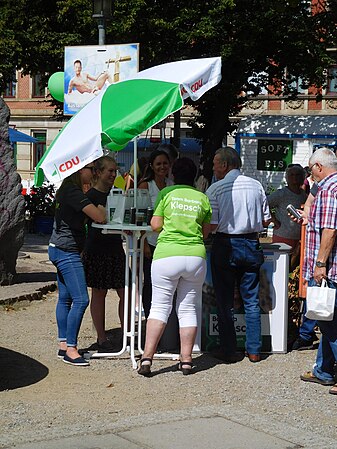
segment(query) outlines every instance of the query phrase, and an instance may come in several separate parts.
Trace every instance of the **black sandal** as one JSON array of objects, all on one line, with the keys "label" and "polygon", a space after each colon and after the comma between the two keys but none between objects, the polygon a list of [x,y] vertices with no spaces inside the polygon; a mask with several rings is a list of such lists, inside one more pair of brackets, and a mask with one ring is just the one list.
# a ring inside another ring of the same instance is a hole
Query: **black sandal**
[{"label": "black sandal", "polygon": [[[178,370],[182,372],[184,376],[185,375],[190,375],[192,373],[193,363],[194,362],[184,362],[180,361],[178,365]],[[185,366],[186,364],[189,368],[182,367]]]},{"label": "black sandal", "polygon": [[[152,359],[150,358],[142,358],[140,361],[140,365],[138,370],[138,374],[147,377],[151,376],[151,371]],[[150,364],[143,364],[143,362],[150,362]]]}]

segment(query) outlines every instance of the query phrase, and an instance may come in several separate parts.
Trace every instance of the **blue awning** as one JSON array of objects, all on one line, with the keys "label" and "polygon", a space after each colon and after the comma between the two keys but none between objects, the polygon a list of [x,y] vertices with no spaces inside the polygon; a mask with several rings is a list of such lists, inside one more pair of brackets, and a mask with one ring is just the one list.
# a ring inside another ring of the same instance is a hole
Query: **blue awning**
[{"label": "blue awning", "polygon": [[[197,140],[193,138],[181,138],[180,141],[180,147],[177,151],[184,153],[184,152],[199,153],[201,152],[201,143]],[[137,142],[137,146],[139,150],[147,151],[152,151],[154,147],[160,144],[162,142],[154,142],[149,139],[151,138],[139,138]],[[129,142],[128,145],[121,151],[128,151],[133,152],[133,142]],[[170,143],[170,139],[165,139],[162,143]]]},{"label": "blue awning", "polygon": [[19,131],[13,128],[9,128],[9,139],[11,143],[21,142],[25,142],[34,143],[38,142],[38,139],[37,139]]}]

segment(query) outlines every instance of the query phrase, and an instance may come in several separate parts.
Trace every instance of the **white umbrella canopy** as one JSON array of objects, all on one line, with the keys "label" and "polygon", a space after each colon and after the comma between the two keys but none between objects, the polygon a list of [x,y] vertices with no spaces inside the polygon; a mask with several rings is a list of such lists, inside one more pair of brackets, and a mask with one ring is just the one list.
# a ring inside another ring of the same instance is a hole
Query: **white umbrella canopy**
[{"label": "white umbrella canopy", "polygon": [[65,126],[51,144],[36,168],[34,184],[40,186],[46,177],[50,183],[58,184],[66,177],[103,155],[103,147],[116,152],[121,150],[134,138],[183,107],[185,99],[189,97],[194,101],[198,100],[204,93],[219,83],[221,79],[221,57],[215,57],[173,62],[157,66],[140,72],[132,78],[112,85],[82,108]]},{"label": "white umbrella canopy", "polygon": [[144,70],[135,75],[133,79],[155,79],[172,83],[176,83],[180,85],[181,94],[183,99],[190,97],[193,101],[197,101],[203,94],[213,87],[218,84],[221,79],[221,60],[220,56],[215,58],[206,58],[180,61],[168,63]]}]

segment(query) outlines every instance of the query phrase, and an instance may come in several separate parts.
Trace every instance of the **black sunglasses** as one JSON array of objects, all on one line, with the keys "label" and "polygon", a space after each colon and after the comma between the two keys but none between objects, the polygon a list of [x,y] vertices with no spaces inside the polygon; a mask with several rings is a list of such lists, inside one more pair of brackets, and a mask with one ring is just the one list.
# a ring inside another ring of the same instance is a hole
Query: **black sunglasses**
[{"label": "black sunglasses", "polygon": [[312,166],[307,168],[307,172],[311,175],[312,174],[312,170],[315,165],[317,165],[317,163],[314,163]]},{"label": "black sunglasses", "polygon": [[303,168],[301,164],[293,163],[290,164],[289,165],[288,163],[287,168],[298,167]]},{"label": "black sunglasses", "polygon": [[92,173],[96,172],[95,171],[95,167],[93,166],[86,166],[82,168],[91,170]]}]

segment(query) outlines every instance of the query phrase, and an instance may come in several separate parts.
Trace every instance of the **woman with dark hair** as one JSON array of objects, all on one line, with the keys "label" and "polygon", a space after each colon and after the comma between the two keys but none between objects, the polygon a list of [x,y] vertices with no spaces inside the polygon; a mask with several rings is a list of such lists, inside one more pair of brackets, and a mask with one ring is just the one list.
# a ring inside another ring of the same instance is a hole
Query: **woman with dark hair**
[{"label": "woman with dark hair", "polygon": [[81,257],[85,242],[86,235],[85,224],[88,217],[97,223],[104,223],[106,215],[105,208],[101,206],[96,207],[83,192],[83,185],[91,182],[95,165],[91,163],[64,179],[56,194],[56,204],[54,224],[48,250],[49,258],[56,267],[59,297],[56,309],[56,314],[59,346],[58,357],[62,358],[64,362],[76,366],[88,366],[89,364],[79,353],[77,347],[78,334],[84,313],[89,303],[86,280]]},{"label": "woman with dark hair", "polygon": [[165,151],[169,157],[170,163],[171,167],[178,157],[178,152],[176,148],[173,144],[169,143],[160,143],[155,149],[159,151]]},{"label": "woman with dark hair", "polygon": [[179,368],[185,375],[192,373],[192,352],[197,332],[197,306],[201,303],[202,287],[206,274],[206,253],[203,238],[208,236],[210,230],[211,210],[210,204],[206,195],[196,190],[193,185],[197,170],[193,161],[187,158],[180,158],[173,164],[172,171],[175,185],[164,188],[158,195],[151,226],[154,231],[160,232],[157,245],[154,253],[151,273],[153,296],[150,314],[147,322],[145,346],[138,373],[144,376],[150,376],[152,359],[156,351],[158,343],[162,335],[172,308],[173,294],[177,291],[176,307],[179,323],[181,348]]},{"label": "woman with dark hair", "polygon": [[[170,167],[170,160],[168,154],[163,150],[154,150],[149,157],[149,162],[145,173],[145,177],[141,179],[138,185],[139,189],[146,189],[149,191],[152,207],[154,207],[158,194],[165,187],[173,184],[171,180],[168,178]],[[143,306],[146,319],[150,312],[152,292],[151,277],[151,268],[152,258],[158,238],[157,234],[153,233],[148,235],[144,242],[144,272],[143,295]]]}]

